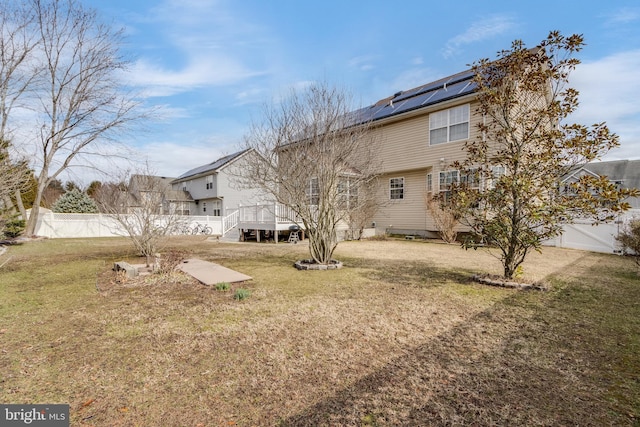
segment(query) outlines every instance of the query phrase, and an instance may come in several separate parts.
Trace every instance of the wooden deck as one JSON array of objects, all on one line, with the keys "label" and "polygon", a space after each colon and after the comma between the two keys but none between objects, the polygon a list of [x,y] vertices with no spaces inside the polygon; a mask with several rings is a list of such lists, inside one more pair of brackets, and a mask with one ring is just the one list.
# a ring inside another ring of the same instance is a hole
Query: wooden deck
[{"label": "wooden deck", "polygon": [[240,206],[238,212],[238,219],[237,226],[240,232],[240,236],[241,242],[250,235],[258,241],[262,239],[270,239],[277,243],[276,235],[280,238],[284,235],[288,239],[289,233],[295,229],[299,230],[300,240],[304,240],[304,228],[300,222],[295,221],[296,215],[292,212],[290,208],[276,204],[260,204],[249,206]]}]

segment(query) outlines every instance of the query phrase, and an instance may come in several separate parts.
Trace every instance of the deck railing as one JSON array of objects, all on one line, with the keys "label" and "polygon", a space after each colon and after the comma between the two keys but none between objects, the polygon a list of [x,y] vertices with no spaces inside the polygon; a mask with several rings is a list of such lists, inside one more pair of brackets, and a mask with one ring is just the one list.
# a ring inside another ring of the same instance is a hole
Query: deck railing
[{"label": "deck railing", "polygon": [[239,210],[236,210],[231,213],[223,218],[222,231],[222,235],[224,235],[238,225],[239,217]]},{"label": "deck railing", "polygon": [[269,224],[300,223],[299,219],[293,210],[286,206],[278,204],[256,204],[258,205],[242,206],[239,207],[239,223],[264,224]]}]

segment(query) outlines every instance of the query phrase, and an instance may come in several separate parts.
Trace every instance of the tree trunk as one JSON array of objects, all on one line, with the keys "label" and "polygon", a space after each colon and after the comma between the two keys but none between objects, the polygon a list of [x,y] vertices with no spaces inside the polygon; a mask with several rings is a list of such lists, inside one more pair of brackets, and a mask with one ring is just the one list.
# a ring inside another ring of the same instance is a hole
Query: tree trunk
[{"label": "tree trunk", "polygon": [[48,184],[49,183],[45,180],[44,184],[39,182],[38,189],[33,205],[31,209],[31,213],[27,221],[24,234],[27,236],[33,236],[35,233],[35,229],[37,222],[43,193]]},{"label": "tree trunk", "polygon": [[26,210],[23,203],[20,189],[17,189],[15,193],[16,205],[19,211],[22,218],[25,219],[27,218]]}]

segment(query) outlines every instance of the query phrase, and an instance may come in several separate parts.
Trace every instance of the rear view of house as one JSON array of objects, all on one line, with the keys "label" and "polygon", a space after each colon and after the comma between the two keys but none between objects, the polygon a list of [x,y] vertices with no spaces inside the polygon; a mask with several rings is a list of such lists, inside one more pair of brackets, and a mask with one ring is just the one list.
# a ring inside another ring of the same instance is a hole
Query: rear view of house
[{"label": "rear view of house", "polygon": [[378,233],[382,232],[436,236],[437,229],[425,206],[425,198],[429,193],[448,192],[452,184],[460,180],[460,172],[449,167],[454,161],[466,159],[464,144],[478,136],[477,124],[483,119],[476,111],[474,72],[469,70],[408,90],[399,92],[357,112],[363,121],[368,120],[373,122],[380,133],[382,166],[378,192],[379,207],[372,221]]},{"label": "rear view of house", "polygon": [[237,185],[236,180],[238,175],[237,168],[242,168],[246,156],[255,155],[251,150],[244,150],[220,158],[212,162],[187,171],[171,182],[173,190],[185,192],[190,196],[188,200],[182,200],[176,208],[184,215],[226,216],[241,205],[255,204],[260,200],[258,192],[252,189],[241,188]]}]

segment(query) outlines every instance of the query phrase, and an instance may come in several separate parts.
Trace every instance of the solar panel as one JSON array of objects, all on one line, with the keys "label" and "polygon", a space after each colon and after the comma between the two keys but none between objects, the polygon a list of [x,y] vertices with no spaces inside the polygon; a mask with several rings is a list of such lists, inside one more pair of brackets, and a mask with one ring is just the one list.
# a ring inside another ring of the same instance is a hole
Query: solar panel
[{"label": "solar panel", "polygon": [[394,102],[400,101],[406,99],[423,94],[430,91],[437,89],[446,85],[448,86],[462,81],[469,80],[473,77],[475,73],[471,70],[469,70],[464,72],[442,79],[436,81],[402,93],[401,95],[393,99]]},{"label": "solar panel", "polygon": [[385,103],[376,104],[351,112],[354,123],[378,120],[407,112],[471,93],[476,89],[476,84],[471,80],[474,75],[472,69],[404,92]]}]

